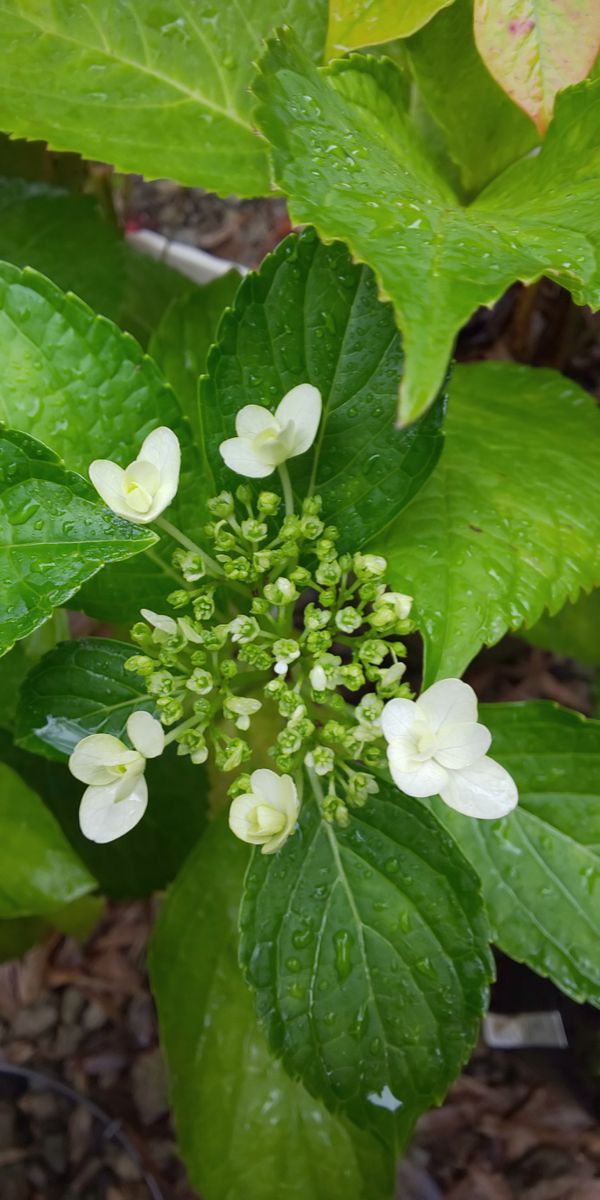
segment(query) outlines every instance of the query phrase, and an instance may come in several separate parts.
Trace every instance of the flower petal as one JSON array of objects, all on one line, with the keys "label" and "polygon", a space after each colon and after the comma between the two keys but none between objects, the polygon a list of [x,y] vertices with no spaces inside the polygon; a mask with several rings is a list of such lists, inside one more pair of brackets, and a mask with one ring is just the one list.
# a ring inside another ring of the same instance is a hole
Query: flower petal
[{"label": "flower petal", "polygon": [[438,794],[447,783],[449,773],[432,758],[419,763],[407,759],[403,748],[399,753],[394,743],[388,748],[387,754],[389,767],[392,778],[399,790],[412,797],[423,798]]},{"label": "flower petal", "polygon": [[416,703],[421,715],[425,718],[434,732],[440,729],[445,723],[458,724],[477,722],[477,696],[469,685],[458,679],[451,678],[438,681],[419,696]]},{"label": "flower petal", "polygon": [[124,491],[125,473],[122,468],[110,460],[94,460],[89,466],[89,475],[93,485],[106,505],[119,515],[136,522],[137,516],[127,504]]},{"label": "flower petal", "polygon": [[322,403],[320,391],[312,385],[305,383],[292,388],[282,399],[276,410],[276,416],[282,427],[291,421],[294,425],[293,449],[289,456],[295,456],[305,452],[314,442],[321,417]]},{"label": "flower petal", "polygon": [[288,814],[292,811],[297,812],[298,804],[296,788],[292,778],[288,775],[280,775],[268,768],[261,768],[254,771],[251,775],[251,784],[254,795],[265,801],[269,805],[284,813]]},{"label": "flower petal", "polygon": [[518,804],[518,790],[512,777],[503,767],[494,760],[486,756],[474,764],[460,771],[449,772],[447,782],[439,793],[443,801],[452,808],[464,815],[481,819],[496,820],[506,815]]},{"label": "flower petal", "polygon": [[278,421],[267,407],[252,404],[244,407],[236,414],[235,426],[237,435],[241,438],[251,439],[268,429],[278,429]]},{"label": "flower petal", "polygon": [[133,787],[123,799],[116,799],[116,786],[92,786],[87,788],[80,803],[79,814],[80,827],[85,836],[96,843],[108,843],[126,834],[141,820],[147,807],[148,793],[146,781],[142,774],[135,782]]},{"label": "flower petal", "polygon": [[490,731],[482,724],[469,722],[465,724],[444,724],[436,736],[434,758],[446,768],[454,770],[465,768],[476,762],[485,755],[491,744],[492,739]]},{"label": "flower petal", "polygon": [[156,757],[162,754],[164,747],[165,734],[162,724],[149,713],[143,710],[137,710],[130,715],[127,721],[127,733],[135,749],[147,759]]},{"label": "flower petal", "polygon": [[178,626],[176,620],[165,614],[156,613],[152,610],[142,608],[140,614],[144,620],[157,629],[171,636],[177,633]]},{"label": "flower petal", "polygon": [[120,739],[108,734],[92,734],[81,739],[75,747],[68,761],[69,770],[77,779],[84,783],[98,785],[108,784],[115,781],[115,769],[122,765],[126,766],[134,763],[138,756],[135,751],[130,750]]},{"label": "flower petal", "polygon": [[245,438],[238,437],[227,440],[220,444],[219,451],[227,466],[238,474],[251,478],[264,478],[272,473],[275,467],[265,463],[255,452],[251,442]]},{"label": "flower petal", "polygon": [[418,719],[419,715],[415,702],[407,699],[395,698],[386,703],[381,714],[381,726],[384,736],[389,743],[393,742],[395,738],[402,736],[407,733]]},{"label": "flower petal", "polygon": [[252,845],[261,845],[264,841],[264,835],[256,831],[255,811],[257,802],[255,794],[247,793],[234,798],[229,810],[228,821],[230,829],[241,840]]},{"label": "flower petal", "polygon": [[177,490],[180,468],[181,455],[179,440],[173,431],[165,426],[160,426],[151,432],[144,441],[137,456],[137,461],[143,461],[151,464],[158,469],[163,483],[168,482],[173,486],[173,496]]}]

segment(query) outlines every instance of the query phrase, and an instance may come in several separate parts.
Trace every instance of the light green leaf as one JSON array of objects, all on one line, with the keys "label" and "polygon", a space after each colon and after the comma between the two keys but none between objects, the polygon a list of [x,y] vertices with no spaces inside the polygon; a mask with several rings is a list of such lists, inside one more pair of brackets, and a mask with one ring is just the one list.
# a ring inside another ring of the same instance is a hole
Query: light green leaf
[{"label": "light green leaf", "polygon": [[150,972],[171,1079],[171,1094],[180,1147],[193,1186],[208,1200],[228,1200],[243,1195],[244,1200],[361,1200],[386,1200],[393,1193],[392,1164],[381,1146],[367,1133],[350,1129],[309,1096],[300,1083],[290,1080],[281,1065],[272,1059],[254,1015],[252,1001],[237,964],[237,913],[248,850],[232,837],[224,821],[211,828],[176,880],[163,907],[150,948]]},{"label": "light green leaf", "polygon": [[39,798],[10,767],[0,762],[0,825],[2,832],[0,843],[0,918],[47,915],[85,894],[95,887],[95,882],[63,835],[57,823]]},{"label": "light green leaf", "polygon": [[149,352],[174,390],[184,412],[189,418],[198,442],[201,438],[198,408],[198,380],[206,370],[208,351],[215,341],[219,323],[224,310],[233,300],[241,281],[239,271],[232,270],[203,287],[196,288],[175,299],[166,310],[149,343]]},{"label": "light green leaf", "polygon": [[326,0],[252,0],[216,7],[210,0],[145,0],[107,5],[106,0],[58,0],[50,5],[44,0],[4,0],[0,8],[0,43],[4,49],[0,86],[0,126],[17,136],[46,140],[54,150],[78,150],[88,158],[111,162],[120,171],[140,173],[149,178],[167,177],[185,185],[198,186],[226,195],[251,196],[270,191],[267,149],[253,129],[252,103],[248,87],[263,37],[284,20],[297,29],[311,55],[320,60],[327,18]]},{"label": "light green leaf", "polygon": [[[66,296],[53,283],[31,270],[20,271],[7,264],[0,264],[0,419],[41,439],[62,457],[67,467],[87,477],[89,463],[96,458],[108,458],[125,467],[135,456],[147,434],[160,425],[168,425],[178,436],[182,450],[182,468],[178,493],[166,516],[193,537],[204,526],[204,493],[199,456],[192,440],[190,427],[158,369],[131,338],[106,319],[96,316],[75,296]],[[154,605],[159,611],[176,578],[170,565],[173,544],[166,538],[138,564],[107,572],[77,599],[92,615],[114,619],[134,619],[142,605]],[[117,605],[109,611],[103,599],[106,593]]]},{"label": "light green leaf", "polygon": [[412,71],[422,99],[444,134],[447,151],[460,170],[460,179],[465,190],[471,197],[509,165],[530,151],[539,140],[531,121],[505,94],[486,69],[476,48],[473,35],[473,0],[455,0],[451,7],[442,11],[426,26],[405,43]]},{"label": "light green leaf", "polygon": [[523,632],[522,636],[531,644],[553,651],[557,654],[575,659],[582,663],[600,666],[600,588],[596,588],[588,594],[582,594],[574,604],[568,603],[553,616],[544,615],[532,628]]},{"label": "light green leaf", "polygon": [[545,133],[552,116],[556,94],[563,89],[584,79],[592,67],[600,47],[600,9],[597,4],[571,0],[474,0],[474,29],[478,50],[492,75],[506,92],[533,120],[541,134]]},{"label": "light green leaf", "polygon": [[342,54],[351,49],[381,44],[394,39],[407,37],[427,23],[436,12],[454,2],[451,0],[405,0],[401,5],[395,0],[329,0],[329,21],[327,37],[327,57]]},{"label": "light green leaf", "polygon": [[56,456],[42,444],[22,433],[0,429],[0,610],[3,614],[0,629],[0,655],[51,616],[53,608],[63,605],[87,579],[108,563],[125,559],[151,546],[156,539],[154,534],[117,517],[101,503],[90,485],[75,473],[65,470]]},{"label": "light green leaf", "polygon": [[257,1010],[268,1031],[270,1042],[292,1075],[299,1075],[311,1092],[342,1111],[361,1127],[370,1127],[384,1138],[405,1143],[419,1114],[441,1100],[472,1047],[485,1006],[491,969],[477,878],[459,851],[424,805],[400,794],[389,784],[380,783],[380,795],[351,817],[347,829],[325,823],[313,798],[305,795],[298,831],[277,855],[265,856],[255,851],[248,870],[240,917],[242,963],[257,994]]},{"label": "light green leaf", "polygon": [[80,640],[66,641],[44,656],[30,672],[22,686],[16,720],[15,739],[22,748],[62,761],[82,737],[95,733],[105,733],[122,738],[130,713],[140,709],[155,713],[155,704],[145,689],[141,677],[125,669],[125,663],[136,650],[132,645],[105,638],[85,638]]},{"label": "light green leaf", "polygon": [[[200,388],[201,418],[205,448],[216,491],[240,481],[225,466],[219,452],[220,442],[235,435],[235,414],[249,403],[275,406],[290,388],[306,381],[320,388],[323,399],[323,416],[314,449],[290,461],[290,474],[296,495],[304,497],[310,485],[323,497],[325,517],[339,526],[343,549],[355,550],[389,522],[413,498],[433,468],[442,447],[441,426],[445,406],[441,397],[425,420],[407,430],[394,430],[393,421],[399,379],[403,368],[403,354],[391,307],[378,302],[373,274],[367,267],[354,266],[343,244],[323,245],[312,229],[286,239],[240,287],[232,311],[226,314],[219,328],[219,340],[209,356],[208,373]],[[276,473],[258,486],[280,487]]]},{"label": "light green leaf", "polygon": [[32,267],[48,276],[63,290],[73,291],[95,310],[116,321],[120,310],[124,271],[123,256],[124,245],[114,226],[101,218],[92,197],[75,195],[42,183],[28,183],[20,179],[0,178],[0,258],[20,267]]},{"label": "light green leaf", "polygon": [[600,416],[592,398],[557,372],[500,363],[456,367],[451,382],[445,448],[440,462],[415,503],[398,518],[378,547],[389,558],[392,585],[415,596],[415,616],[426,646],[425,681],[460,675],[482,645],[496,643],[507,630],[535,624],[545,608],[555,614],[568,599],[575,600],[580,589],[600,584],[600,514],[596,498],[600,465]]},{"label": "light green leaf", "polygon": [[436,800],[436,811],[480,874],[495,941],[503,951],[551,979],[573,999],[600,1004],[600,964],[598,956],[598,918],[600,898],[600,721],[587,721],[578,714],[546,702],[482,706],[479,714],[494,736],[491,753],[511,772],[519,788],[519,807],[507,818],[494,822],[465,819]]},{"label": "light green leaf", "polygon": [[272,144],[275,178],[289,198],[293,223],[312,223],[324,239],[344,239],[354,258],[368,263],[375,272],[381,295],[393,302],[407,357],[402,384],[400,417],[406,423],[426,409],[442,383],[457,332],[478,306],[492,304],[516,278],[528,282],[546,273],[571,291],[579,303],[599,304],[597,195],[600,171],[600,144],[596,135],[600,105],[600,79],[579,85],[559,98],[555,120],[540,154],[508,170],[470,206],[465,208],[435,165],[425,140],[420,137],[406,107],[402,77],[391,61],[355,55],[319,72],[309,61],[290,32],[282,32],[280,38],[271,40],[254,87],[260,101],[256,117]]}]

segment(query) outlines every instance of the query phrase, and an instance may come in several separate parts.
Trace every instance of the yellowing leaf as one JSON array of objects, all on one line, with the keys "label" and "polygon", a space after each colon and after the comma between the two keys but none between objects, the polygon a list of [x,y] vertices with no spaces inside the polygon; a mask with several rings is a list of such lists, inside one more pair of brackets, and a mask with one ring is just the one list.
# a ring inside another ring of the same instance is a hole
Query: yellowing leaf
[{"label": "yellowing leaf", "polygon": [[342,54],[346,51],[360,47],[379,44],[398,38],[407,37],[422,27],[441,9],[449,6],[454,0],[406,0],[405,4],[396,0],[330,0],[326,53],[329,58]]},{"label": "yellowing leaf", "polygon": [[584,79],[592,67],[600,47],[600,4],[595,0],[475,0],[474,17],[477,47],[490,72],[504,90],[533,120],[540,133],[544,133],[552,117],[556,93]]}]

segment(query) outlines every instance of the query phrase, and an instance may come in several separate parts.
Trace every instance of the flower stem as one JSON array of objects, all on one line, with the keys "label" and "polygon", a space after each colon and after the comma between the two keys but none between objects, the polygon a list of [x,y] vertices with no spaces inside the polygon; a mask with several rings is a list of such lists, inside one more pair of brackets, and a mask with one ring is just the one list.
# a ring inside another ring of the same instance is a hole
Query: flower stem
[{"label": "flower stem", "polygon": [[285,505],[287,515],[292,515],[294,512],[294,506],[293,493],[288,469],[286,463],[282,462],[278,467],[278,470],[282,486]]},{"label": "flower stem", "polygon": [[213,574],[219,577],[224,577],[224,572],[215,560],[176,527],[163,517],[159,517],[156,522],[159,527],[172,538],[177,541],[185,548],[202,559],[207,569]]}]

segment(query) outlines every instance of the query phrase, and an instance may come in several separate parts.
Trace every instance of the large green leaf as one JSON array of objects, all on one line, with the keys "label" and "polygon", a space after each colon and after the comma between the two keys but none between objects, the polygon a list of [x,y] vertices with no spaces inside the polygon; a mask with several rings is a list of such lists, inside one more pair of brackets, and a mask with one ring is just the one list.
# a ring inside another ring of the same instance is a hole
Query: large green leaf
[{"label": "large green leaf", "polygon": [[598,955],[598,918],[600,910],[600,723],[546,702],[483,706],[480,716],[493,733],[492,754],[513,774],[519,789],[519,806],[509,817],[493,822],[466,819],[437,801],[436,810],[480,875],[495,940],[506,953],[550,978],[571,997],[600,1005],[600,963]]},{"label": "large green leaf", "polygon": [[505,94],[486,69],[476,48],[473,35],[473,0],[455,0],[451,7],[442,11],[406,43],[410,63],[420,94],[433,117],[444,133],[447,151],[460,170],[461,181],[466,192],[472,196],[505,168],[531,150],[539,140],[533,125],[525,115]]},{"label": "large green leaf", "polygon": [[198,408],[198,380],[206,370],[208,351],[215,341],[218,326],[225,307],[231,303],[240,285],[240,273],[232,270],[203,287],[194,289],[175,299],[166,310],[149,343],[149,353],[158,364],[173,389],[199,440],[201,435]]},{"label": "large green leaf", "polygon": [[180,183],[244,197],[269,191],[267,148],[252,127],[252,101],[247,89],[262,40],[277,23],[284,20],[297,29],[311,54],[320,59],[325,38],[327,7],[325,0],[252,0],[216,7],[210,0],[145,0],[115,4],[107,0],[89,0],[83,7],[78,0],[2,0],[0,7],[0,43],[3,48],[3,66],[0,84],[0,126],[18,136],[46,139],[55,150],[78,150],[89,158],[109,161],[122,171],[173,179]]},{"label": "large green leaf", "polygon": [[15,737],[19,745],[28,750],[60,760],[70,753],[80,739],[92,733],[107,733],[120,738],[124,734],[129,715],[140,708],[154,713],[155,707],[139,676],[125,670],[124,664],[134,651],[133,645],[102,638],[86,638],[79,640],[62,642],[58,647],[45,655],[29,674],[22,687],[16,720]]},{"label": "large green leaf", "polygon": [[146,347],[172,302],[195,292],[196,286],[191,280],[160,259],[156,260],[129,243],[124,243],[123,250],[125,272],[121,307],[118,320],[119,325],[133,335],[142,346]]},{"label": "large green leaf", "polygon": [[360,47],[381,44],[394,39],[406,37],[425,25],[436,12],[450,4],[454,0],[405,0],[401,5],[395,0],[329,0],[329,21],[327,37],[327,57]]},{"label": "large green leaf", "polygon": [[[131,462],[147,434],[160,425],[168,425],[178,435],[183,453],[179,491],[167,514],[172,521],[193,536],[201,530],[205,517],[202,507],[204,493],[198,456],[189,427],[173,394],[155,364],[144,355],[136,343],[109,321],[95,315],[76,297],[63,294],[53,283],[29,269],[22,271],[3,263],[0,267],[0,419],[43,440],[63,458],[67,467],[87,476],[89,464],[94,458],[109,458],[124,466]],[[117,619],[134,619],[142,605],[158,601],[158,609],[174,586],[170,562],[173,545],[163,538],[159,547],[139,564],[132,564],[108,576],[87,588],[81,600],[93,615]],[[118,602],[111,610],[104,602],[105,591]]]},{"label": "large green leaf", "polygon": [[93,889],[96,883],[63,835],[56,821],[48,811],[39,796],[26,785],[16,772],[4,763],[0,763],[0,827],[2,831],[0,842],[0,918],[48,915]]},{"label": "large green leaf", "polygon": [[594,62],[600,47],[600,9],[596,3],[583,3],[579,0],[475,0],[474,24],[477,47],[490,72],[502,87],[533,120],[542,134],[551,120],[557,92],[584,79]]},{"label": "large green leaf", "polygon": [[574,604],[568,603],[552,617],[546,614],[530,629],[522,634],[528,642],[561,655],[573,658],[583,663],[600,667],[600,588],[596,588],[588,594],[582,594]]},{"label": "large green leaf", "polygon": [[44,654],[55,646],[57,642],[66,636],[68,631],[68,624],[65,610],[57,609],[49,620],[40,626],[31,634],[14,645],[10,651],[2,657],[2,688],[0,692],[0,729],[12,730],[14,723],[18,703],[20,686],[28,673]]},{"label": "large green leaf", "polygon": [[305,796],[299,830],[278,854],[268,858],[257,851],[250,862],[240,916],[242,962],[257,993],[257,1006],[273,1047],[292,1074],[299,1074],[310,1091],[358,1123],[404,1143],[420,1113],[441,1099],[471,1049],[486,1002],[490,965],[477,876],[425,806],[382,783],[377,797],[352,817],[346,829],[325,823],[313,798]]},{"label": "large green leaf", "polygon": [[290,1080],[281,1065],[272,1059],[253,1012],[252,1001],[237,964],[237,913],[248,850],[233,838],[224,822],[215,824],[177,878],[162,909],[150,949],[150,972],[171,1079],[171,1094],[180,1147],[192,1182],[207,1200],[271,1200],[275,1195],[283,1200],[383,1200],[393,1194],[392,1163],[370,1134],[350,1129],[309,1096],[300,1083]]},{"label": "large green leaf", "polygon": [[116,516],[101,503],[89,483],[73,472],[66,471],[57,457],[45,446],[20,432],[0,430],[0,609],[2,616],[0,627],[0,655],[51,616],[53,608],[64,604],[88,578],[98,572],[104,564],[125,559],[153,544],[155,535]]},{"label": "large green leaf", "polygon": [[208,377],[201,382],[200,397],[204,442],[216,489],[232,485],[235,477],[225,466],[217,448],[224,439],[234,435],[235,413],[248,403],[275,405],[291,387],[307,381],[321,389],[324,411],[315,449],[289,462],[292,484],[301,497],[311,484],[323,496],[326,516],[340,527],[344,547],[353,551],[386,525],[413,498],[433,468],[442,446],[440,426],[445,408],[442,397],[425,420],[408,430],[394,430],[393,423],[398,384],[403,367],[403,354],[391,307],[378,302],[373,274],[368,268],[353,265],[343,244],[323,245],[312,230],[287,238],[239,288],[232,312],[226,314],[219,328],[219,342],[209,355]]},{"label": "large green leaf", "polygon": [[48,276],[62,289],[75,292],[95,310],[112,319],[118,319],[123,285],[123,243],[115,228],[100,217],[93,198],[70,194],[62,189],[12,178],[0,179],[0,258],[20,267],[30,266]]},{"label": "large green leaf", "polygon": [[578,303],[600,304],[600,291],[596,255],[598,239],[597,204],[600,151],[597,129],[600,109],[600,79],[577,86],[558,98],[555,120],[540,154],[503,173],[501,188],[495,184],[466,208],[437,168],[406,107],[402,76],[390,61],[355,55],[321,71],[312,66],[289,31],[270,41],[254,86],[260,102],[256,118],[272,143],[275,178],[289,198],[293,222],[313,224],[325,239],[343,238],[355,259],[367,262],[374,269],[382,296],[393,301],[398,323],[404,335],[407,360],[402,385],[400,416],[406,423],[425,410],[442,383],[457,331],[479,305],[493,303],[516,278],[528,282],[546,273],[571,290]]},{"label": "large green leaf", "polygon": [[415,503],[398,518],[379,546],[388,557],[393,585],[414,595],[416,618],[426,646],[426,681],[460,674],[483,644],[493,644],[508,630],[535,623],[546,607],[552,614],[581,590],[600,583],[600,514],[597,501],[600,460],[600,417],[594,401],[576,385],[556,372],[498,363],[456,367],[451,383],[445,450],[436,469]]}]

